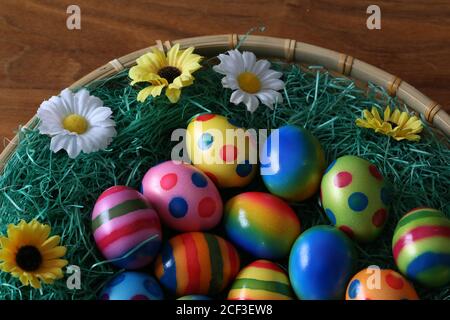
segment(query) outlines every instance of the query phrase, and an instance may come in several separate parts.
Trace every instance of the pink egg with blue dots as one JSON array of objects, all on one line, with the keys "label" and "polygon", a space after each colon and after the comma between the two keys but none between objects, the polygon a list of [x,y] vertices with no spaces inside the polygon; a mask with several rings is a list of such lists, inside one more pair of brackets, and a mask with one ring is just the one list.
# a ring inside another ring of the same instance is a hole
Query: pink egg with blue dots
[{"label": "pink egg with blue dots", "polygon": [[115,276],[107,282],[100,294],[100,300],[160,300],[164,299],[163,292],[155,278],[145,273],[127,271],[129,272],[123,272]]},{"label": "pink egg with blue dots", "polygon": [[144,195],[156,209],[163,223],[173,229],[180,231],[197,231],[208,230],[216,226],[221,221],[223,210],[223,203],[217,188],[210,178],[201,171],[193,166],[185,163],[170,161],[166,161],[149,169],[142,181],[142,191]]}]

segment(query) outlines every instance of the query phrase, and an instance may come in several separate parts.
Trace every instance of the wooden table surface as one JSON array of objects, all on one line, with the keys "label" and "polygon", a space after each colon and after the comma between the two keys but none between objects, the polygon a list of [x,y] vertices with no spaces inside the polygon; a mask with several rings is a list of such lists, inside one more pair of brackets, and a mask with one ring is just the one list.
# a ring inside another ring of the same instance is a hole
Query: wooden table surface
[{"label": "wooden table surface", "polygon": [[[245,33],[252,27],[264,25],[266,29],[264,35],[295,39],[346,53],[383,69],[407,81],[450,111],[450,0],[444,0],[357,0],[250,0],[155,0],[107,0],[0,0],[0,151],[16,129],[33,116],[41,102],[99,66],[117,57],[153,44],[156,39],[165,40],[204,35],[236,33]],[[368,30],[366,26],[367,15],[366,10],[371,3],[381,7],[381,30]],[[71,4],[77,4],[81,10],[81,30],[68,30],[66,26],[67,8]]]}]

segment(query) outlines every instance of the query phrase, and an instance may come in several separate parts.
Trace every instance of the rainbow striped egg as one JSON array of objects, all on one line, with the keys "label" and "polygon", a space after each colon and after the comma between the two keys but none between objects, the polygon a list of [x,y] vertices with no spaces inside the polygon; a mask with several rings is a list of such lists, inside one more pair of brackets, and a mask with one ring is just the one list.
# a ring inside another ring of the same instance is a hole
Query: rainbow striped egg
[{"label": "rainbow striped egg", "polygon": [[300,233],[300,222],[294,211],[282,200],[277,197],[267,193],[257,192],[247,192],[238,195],[230,199],[225,206],[224,219],[225,229],[228,236],[233,242],[250,253],[259,258],[272,259],[279,259],[287,256],[294,242]]},{"label": "rainbow striped egg", "polygon": [[160,247],[161,243],[162,233],[159,219],[156,212],[139,192],[131,188],[124,186],[113,186],[102,193],[97,200],[92,213],[92,231],[98,248],[107,260],[112,260],[111,263],[120,268],[131,269],[137,269],[145,266],[152,262]]},{"label": "rainbow striped egg", "polygon": [[222,291],[234,278],[238,272],[240,267],[240,260],[237,251],[229,242],[218,236],[207,233],[195,232],[191,232],[178,235],[170,239],[163,247],[155,263],[155,275],[164,287],[178,296],[193,295],[213,295]]},{"label": "rainbow striped egg", "polygon": [[270,193],[285,199],[292,201],[302,201],[314,195],[319,189],[320,183],[325,167],[325,158],[323,150],[318,139],[305,129],[292,125],[287,125],[273,131],[263,145],[260,156],[261,162],[260,170],[263,181]]},{"label": "rainbow striped egg", "polygon": [[100,295],[100,300],[163,300],[163,293],[157,281],[151,276],[144,273],[127,271],[120,273],[107,282]]},{"label": "rainbow striped egg", "polygon": [[228,300],[292,300],[294,296],[290,284],[287,274],[275,263],[265,260],[257,260],[240,271],[235,280],[228,295]]},{"label": "rainbow striped egg", "polygon": [[396,263],[400,271],[409,278],[429,287],[436,287],[445,285],[450,282],[450,220],[441,211],[430,208],[417,208],[404,215],[399,221],[395,230],[392,243],[393,255]]}]

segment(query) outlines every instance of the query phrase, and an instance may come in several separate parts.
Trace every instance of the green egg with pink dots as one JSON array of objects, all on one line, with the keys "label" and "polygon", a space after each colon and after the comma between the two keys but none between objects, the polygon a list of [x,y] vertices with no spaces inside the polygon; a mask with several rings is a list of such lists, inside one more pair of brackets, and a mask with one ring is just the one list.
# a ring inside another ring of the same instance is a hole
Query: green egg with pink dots
[{"label": "green egg with pink dots", "polygon": [[372,241],[379,236],[385,224],[388,217],[388,209],[390,200],[390,196],[386,181],[376,166],[370,162],[362,158],[351,155],[347,155],[334,160],[328,167],[321,181],[321,203],[326,215],[331,223],[343,231],[352,238],[360,242],[368,242]]}]

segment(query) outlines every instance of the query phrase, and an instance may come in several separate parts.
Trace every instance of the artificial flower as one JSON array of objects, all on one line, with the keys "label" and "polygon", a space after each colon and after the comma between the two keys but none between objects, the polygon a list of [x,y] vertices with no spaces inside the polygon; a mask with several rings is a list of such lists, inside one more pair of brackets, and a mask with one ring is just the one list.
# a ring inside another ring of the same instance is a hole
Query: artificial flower
[{"label": "artificial flower", "polygon": [[260,102],[272,109],[275,102],[282,102],[282,95],[278,91],[283,89],[285,85],[281,79],[282,73],[277,71],[271,70],[269,61],[265,60],[256,60],[254,53],[246,51],[242,53],[235,49],[219,55],[220,63],[212,68],[217,72],[226,76],[222,78],[222,84],[224,88],[228,88],[234,91],[231,95],[230,102],[236,105],[243,103],[246,105],[248,111],[253,112],[258,108]]},{"label": "artificial flower", "polygon": [[406,112],[402,112],[396,108],[392,113],[389,106],[385,109],[383,120],[380,116],[377,109],[373,106],[370,113],[367,109],[363,111],[363,118],[357,119],[356,124],[357,126],[374,130],[375,132],[384,134],[392,137],[398,141],[405,139],[411,141],[419,141],[420,137],[419,133],[422,131],[423,127],[420,119],[415,116],[411,116]]},{"label": "artificial flower", "polygon": [[138,92],[137,101],[144,102],[150,96],[155,97],[160,95],[165,87],[165,94],[171,103],[176,103],[180,98],[182,88],[192,85],[194,80],[193,73],[201,68],[200,62],[202,58],[201,56],[193,53],[195,47],[190,47],[185,50],[180,50],[178,43],[168,51],[167,55],[158,48],[153,48],[152,52],[144,54],[136,60],[137,65],[131,68],[129,72],[129,76],[132,80],[131,85],[141,82],[147,82],[151,84]]},{"label": "artificial flower", "polygon": [[63,277],[62,268],[67,265],[68,261],[61,259],[66,253],[66,247],[59,246],[60,236],[53,236],[49,237],[51,230],[49,225],[42,224],[35,220],[27,223],[22,219],[18,225],[9,224],[7,231],[7,237],[0,237],[0,270],[11,273],[11,275],[19,279],[23,285],[30,285],[34,288],[41,288],[41,281],[47,284],[52,284],[55,280]]},{"label": "artificial flower", "polygon": [[70,158],[74,158],[78,156],[81,151],[88,153],[97,151],[105,148],[111,143],[112,139],[116,134],[115,123],[111,118],[112,112],[110,108],[103,106],[102,100],[97,97],[90,95],[86,89],[82,89],[75,93],[68,89],[64,89],[59,96],[54,96],[47,101],[43,102],[37,112],[38,118],[40,119],[39,130],[41,134],[46,134],[52,136],[51,141],[50,148],[53,152],[57,152],[62,149],[66,150]]}]

